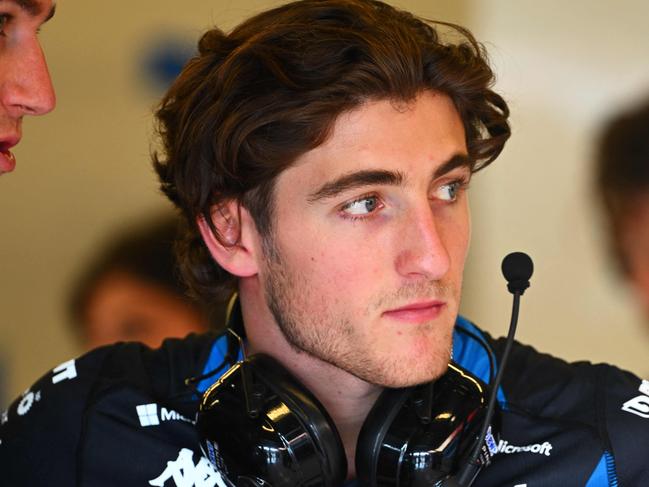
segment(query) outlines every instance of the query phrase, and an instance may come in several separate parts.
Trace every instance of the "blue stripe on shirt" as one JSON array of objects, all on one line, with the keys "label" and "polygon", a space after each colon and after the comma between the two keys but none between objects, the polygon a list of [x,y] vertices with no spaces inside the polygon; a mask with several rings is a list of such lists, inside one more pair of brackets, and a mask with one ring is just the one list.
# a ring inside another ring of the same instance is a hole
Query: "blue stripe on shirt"
[{"label": "blue stripe on shirt", "polygon": [[[489,347],[483,334],[478,328],[462,316],[458,316],[453,337],[453,360],[461,366],[486,383],[490,383],[491,379],[496,376],[498,365],[493,352]],[[506,409],[506,399],[502,387],[498,388],[497,398],[501,408]],[[462,332],[462,329],[473,335],[483,340],[484,344],[471,336]],[[494,371],[491,370],[491,363],[494,363]]]}]

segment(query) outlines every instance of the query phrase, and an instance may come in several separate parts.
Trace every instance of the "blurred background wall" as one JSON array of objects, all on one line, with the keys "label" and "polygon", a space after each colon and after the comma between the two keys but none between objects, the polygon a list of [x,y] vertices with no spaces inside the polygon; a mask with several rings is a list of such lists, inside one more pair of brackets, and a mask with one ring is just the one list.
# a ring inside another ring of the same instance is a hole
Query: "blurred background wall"
[{"label": "blurred background wall", "polygon": [[[535,258],[536,270],[531,289],[524,296],[518,338],[543,350],[573,360],[611,361],[646,376],[648,372],[649,333],[626,289],[616,278],[606,256],[594,199],[590,193],[591,143],[603,118],[649,89],[649,64],[647,60],[649,4],[641,0],[608,1],[410,0],[392,0],[396,4],[424,16],[457,22],[469,27],[488,48],[498,76],[497,88],[511,104],[513,136],[499,160],[472,181],[473,243],[465,280],[464,313],[497,336],[506,333],[511,303],[499,271],[501,257],[510,250],[526,250]],[[14,174],[0,178],[0,363],[5,364],[7,391],[13,397],[44,372],[79,351],[66,322],[65,303],[70,285],[96,247],[116,228],[169,208],[158,192],[149,159],[152,137],[152,110],[163,89],[150,66],[160,48],[193,46],[201,32],[215,24],[227,29],[254,13],[282,2],[257,0],[187,0],[179,3],[154,0],[99,2],[60,0],[56,17],[41,33],[58,96],[58,109],[44,118],[26,120],[24,141],[16,151],[18,166]]]}]

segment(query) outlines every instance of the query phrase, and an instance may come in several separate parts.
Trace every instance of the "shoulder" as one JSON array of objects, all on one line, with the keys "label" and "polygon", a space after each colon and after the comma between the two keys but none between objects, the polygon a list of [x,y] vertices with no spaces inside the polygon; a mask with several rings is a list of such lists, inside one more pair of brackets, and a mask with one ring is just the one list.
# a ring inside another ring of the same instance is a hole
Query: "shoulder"
[{"label": "shoulder", "polygon": [[[623,401],[618,409],[622,412],[622,404],[626,401],[625,397],[637,395],[644,382],[634,374],[608,364],[593,364],[589,362],[569,362],[545,353],[537,351],[534,347],[514,341],[503,378],[502,388],[507,406],[521,408],[533,414],[553,415],[557,414],[563,417],[584,421],[584,406],[588,405],[590,410],[595,404],[605,401],[609,402],[618,398]],[[471,370],[478,363],[485,362],[483,374],[487,382],[491,381],[500,365],[500,360],[506,344],[505,338],[495,339],[472,323],[462,319],[458,324],[459,334],[463,335],[461,351],[465,363],[460,363]],[[465,352],[471,350],[470,355]]]},{"label": "shoulder", "polygon": [[[509,481],[523,483],[537,480],[531,472],[536,468],[548,479],[554,479],[558,482],[567,475],[589,486],[610,485],[649,485],[649,465],[646,461],[646,447],[649,443],[649,383],[628,372],[611,365],[585,362],[568,362],[538,351],[530,346],[515,342],[504,375],[499,397],[502,408],[502,437],[495,467],[485,478],[497,476],[506,471],[510,477],[499,477],[498,482]],[[471,339],[481,343],[480,347],[489,349],[497,368],[505,345],[505,338],[494,339],[470,323],[465,327],[476,337]],[[528,474],[519,478],[514,475],[522,468],[527,469]]]},{"label": "shoulder", "polygon": [[[160,349],[152,350],[137,343],[123,343],[97,349],[78,358],[64,362],[45,374],[19,397],[0,417],[0,466],[14,485],[48,485],[47,479],[60,479],[60,485],[81,485],[80,477],[93,475],[88,469],[99,472],[109,464],[109,458],[97,463],[107,451],[114,468],[122,461],[127,465],[133,447],[151,448],[152,440],[166,438],[159,433],[179,429],[190,424],[197,397],[185,384],[185,378],[201,373],[201,365],[208,355],[215,337],[208,335],[199,335],[180,340],[167,340]],[[169,428],[150,431],[143,428],[147,417],[153,423],[154,408],[157,416],[168,420]],[[180,451],[171,440],[167,460],[173,460]],[[180,433],[180,441],[193,445],[195,441],[190,432]]]}]

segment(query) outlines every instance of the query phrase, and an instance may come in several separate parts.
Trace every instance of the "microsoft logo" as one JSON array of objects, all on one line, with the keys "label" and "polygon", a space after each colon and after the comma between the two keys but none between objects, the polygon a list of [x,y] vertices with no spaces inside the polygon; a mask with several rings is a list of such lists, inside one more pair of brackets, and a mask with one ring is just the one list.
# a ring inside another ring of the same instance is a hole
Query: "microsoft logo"
[{"label": "microsoft logo", "polygon": [[140,421],[141,426],[145,427],[148,426],[154,426],[160,424],[157,412],[157,404],[154,403],[141,405],[136,406],[136,410]]},{"label": "microsoft logo", "polygon": [[195,421],[184,416],[172,409],[168,409],[164,407],[160,407],[158,415],[158,404],[154,403],[137,405],[136,410],[141,426],[145,427],[150,426],[156,426],[161,424],[161,422],[174,421],[180,421],[195,424]]}]

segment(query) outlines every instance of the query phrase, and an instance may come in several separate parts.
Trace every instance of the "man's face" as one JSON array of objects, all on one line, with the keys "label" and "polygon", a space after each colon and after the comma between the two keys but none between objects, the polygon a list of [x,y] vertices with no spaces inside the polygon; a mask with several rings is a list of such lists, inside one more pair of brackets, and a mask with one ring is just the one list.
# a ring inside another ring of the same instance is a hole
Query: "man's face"
[{"label": "man's face", "polygon": [[55,104],[55,98],[50,78],[42,50],[37,36],[39,27],[53,15],[54,7],[52,0],[0,0],[0,174],[13,170],[16,161],[10,150],[21,139],[21,123],[24,115],[40,115],[51,111]]},{"label": "man's face", "polygon": [[376,100],[339,117],[327,142],[302,156],[277,178],[273,234],[265,239],[265,261],[261,263],[260,277],[269,307],[288,341],[296,348],[347,371],[371,383],[395,387],[426,382],[442,374],[450,357],[452,331],[458,310],[463,269],[470,235],[470,225],[466,187],[470,177],[463,125],[452,101],[444,95],[425,92],[408,105]]}]

